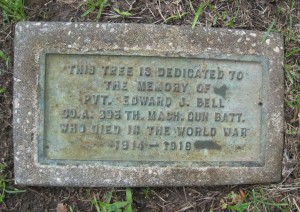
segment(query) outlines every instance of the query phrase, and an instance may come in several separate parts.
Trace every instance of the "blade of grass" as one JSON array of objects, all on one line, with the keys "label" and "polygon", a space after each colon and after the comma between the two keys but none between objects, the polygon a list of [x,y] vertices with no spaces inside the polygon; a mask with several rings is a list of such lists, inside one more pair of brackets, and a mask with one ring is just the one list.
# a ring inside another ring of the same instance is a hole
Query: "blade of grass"
[{"label": "blade of grass", "polygon": [[289,17],[289,30],[292,31],[293,21],[293,19],[291,15]]},{"label": "blade of grass", "polygon": [[289,204],[287,203],[271,203],[265,202],[264,204],[266,205],[278,207],[280,208],[280,206],[286,206]]},{"label": "blade of grass", "polygon": [[246,210],[244,209],[247,209],[249,205],[248,203],[238,203],[238,204],[230,206],[228,206],[228,209],[239,212],[242,212]]},{"label": "blade of grass", "polygon": [[164,22],[166,23],[172,20],[176,20],[180,19],[185,15],[188,13],[182,13],[184,14],[173,15],[167,18],[166,18]]},{"label": "blade of grass", "polygon": [[6,56],[4,52],[0,50],[0,58],[4,61],[7,68],[8,68],[10,61],[9,57]]},{"label": "blade of grass", "polygon": [[128,205],[128,202],[126,201],[123,202],[119,201],[118,202],[114,202],[113,205],[115,207],[118,209],[119,209]]},{"label": "blade of grass", "polygon": [[252,189],[252,193],[253,203],[254,211],[257,212],[258,211],[257,204],[257,200],[256,195],[254,189]]},{"label": "blade of grass", "polygon": [[132,196],[132,192],[130,188],[126,188],[126,200],[128,204],[124,211],[125,212],[130,212],[134,211],[132,209],[132,203],[133,201]]},{"label": "blade of grass", "polygon": [[74,210],[72,206],[67,207],[69,208],[69,212],[74,212]]},{"label": "blade of grass", "polygon": [[5,197],[5,190],[6,184],[4,180],[3,181],[1,180],[0,182],[1,186],[0,186],[2,189],[2,193],[0,195],[0,203],[2,203]]},{"label": "blade of grass", "polygon": [[126,200],[130,203],[134,202],[133,201],[132,196],[132,192],[130,188],[126,188]]},{"label": "blade of grass", "polygon": [[90,13],[95,9],[95,6],[91,6],[90,8],[81,15],[81,17],[84,17]]},{"label": "blade of grass", "polygon": [[189,5],[191,10],[195,15],[195,10],[193,6],[191,1],[189,0]]},{"label": "blade of grass", "polygon": [[110,203],[111,201],[112,196],[112,192],[108,192],[106,195],[106,203]]},{"label": "blade of grass", "polygon": [[265,42],[271,31],[276,22],[275,19],[268,28],[268,30],[264,33],[261,43]]},{"label": "blade of grass", "polygon": [[300,47],[298,48],[296,48],[288,52],[287,51],[286,57],[288,58],[294,55],[299,52],[300,52]]},{"label": "blade of grass", "polygon": [[99,9],[96,19],[98,22],[106,5],[108,1],[109,0],[103,0],[100,2],[100,6]]},{"label": "blade of grass", "polygon": [[212,4],[210,3],[206,3],[209,9],[217,15],[218,14],[216,10]]},{"label": "blade of grass", "polygon": [[5,192],[8,193],[12,194],[19,193],[23,193],[27,191],[25,190],[17,190],[19,189],[13,190],[9,190],[5,189]]},{"label": "blade of grass", "polygon": [[132,16],[132,13],[131,13],[127,11],[120,11],[119,9],[115,8],[113,8],[114,11],[121,16],[125,17],[129,17]]},{"label": "blade of grass", "polygon": [[204,9],[207,5],[207,4],[206,2],[202,2],[198,8],[196,14],[195,12],[195,16],[192,23],[192,29],[194,29],[199,18],[199,17]]},{"label": "blade of grass", "polygon": [[287,64],[284,65],[284,70],[286,74],[287,80],[291,83],[293,83],[294,79],[293,81],[293,77],[291,73],[291,66]]},{"label": "blade of grass", "polygon": [[100,206],[95,196],[94,195],[94,200],[91,201],[92,203],[95,207],[97,211],[98,212],[100,212],[101,211]]},{"label": "blade of grass", "polygon": [[212,26],[215,26],[217,22],[218,18],[218,15],[215,15],[213,19],[213,23]]}]

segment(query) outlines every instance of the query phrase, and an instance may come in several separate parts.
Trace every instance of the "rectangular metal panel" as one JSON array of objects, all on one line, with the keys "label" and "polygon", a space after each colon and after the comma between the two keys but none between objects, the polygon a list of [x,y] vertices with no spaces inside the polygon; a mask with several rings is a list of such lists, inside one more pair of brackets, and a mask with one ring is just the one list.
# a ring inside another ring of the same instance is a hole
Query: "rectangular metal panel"
[{"label": "rectangular metal panel", "polygon": [[128,55],[115,55],[112,51],[110,55],[96,54],[69,54],[43,53],[40,63],[41,67],[41,85],[44,85],[44,93],[39,97],[40,104],[44,109],[44,122],[40,123],[41,134],[40,141],[40,159],[46,163],[57,160],[70,162],[75,161],[86,161],[90,163],[96,160],[105,162],[114,161],[127,165],[135,161],[153,162],[152,165],[174,162],[186,162],[180,164],[187,167],[190,162],[196,163],[205,162],[209,165],[225,164],[230,165],[245,165],[250,166],[261,165],[263,161],[265,143],[264,128],[261,124],[265,119],[263,110],[266,97],[262,80],[267,68],[267,61],[257,57],[232,56],[220,58],[201,55],[197,57],[159,57]]}]

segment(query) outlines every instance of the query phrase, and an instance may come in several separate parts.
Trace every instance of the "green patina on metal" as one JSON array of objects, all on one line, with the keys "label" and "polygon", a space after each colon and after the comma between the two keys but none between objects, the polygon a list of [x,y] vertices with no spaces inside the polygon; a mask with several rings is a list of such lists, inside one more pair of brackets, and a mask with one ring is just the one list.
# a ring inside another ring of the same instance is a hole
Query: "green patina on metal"
[{"label": "green patina on metal", "polygon": [[40,110],[38,159],[43,164],[97,163],[122,166],[136,166],[140,165],[161,166],[258,166],[264,165],[265,139],[265,122],[267,91],[266,75],[268,70],[268,60],[263,57],[244,55],[167,55],[153,56],[137,55],[116,51],[75,54],[69,54],[46,51],[40,56],[39,103]]}]

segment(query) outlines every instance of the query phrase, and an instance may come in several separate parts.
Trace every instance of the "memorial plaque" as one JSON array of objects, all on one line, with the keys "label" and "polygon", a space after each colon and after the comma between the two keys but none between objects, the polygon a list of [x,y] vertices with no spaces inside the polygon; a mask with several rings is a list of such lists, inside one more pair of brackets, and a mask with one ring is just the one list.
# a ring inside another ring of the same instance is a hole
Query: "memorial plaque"
[{"label": "memorial plaque", "polygon": [[15,151],[15,178],[17,184],[73,186],[170,186],[231,184],[273,182],[280,180],[283,138],[283,74],[282,67],[283,49],[282,39],[279,35],[271,33],[266,42],[262,42],[263,32],[201,28],[193,30],[187,27],[122,24],[66,23],[35,23],[25,22],[17,24],[15,47],[14,139]]}]

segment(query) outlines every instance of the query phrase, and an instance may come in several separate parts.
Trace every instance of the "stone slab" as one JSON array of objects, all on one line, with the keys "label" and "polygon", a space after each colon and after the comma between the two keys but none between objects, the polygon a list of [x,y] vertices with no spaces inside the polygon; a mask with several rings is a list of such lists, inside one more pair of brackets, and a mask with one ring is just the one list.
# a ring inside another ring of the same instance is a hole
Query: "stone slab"
[{"label": "stone slab", "polygon": [[201,28],[193,29],[189,26],[81,23],[59,23],[21,22],[16,25],[14,72],[14,144],[15,184],[62,186],[178,186],[238,184],[275,182],[280,180],[281,174],[283,135],[283,39],[279,34],[271,33],[265,43],[261,42],[264,32],[240,30]]}]

